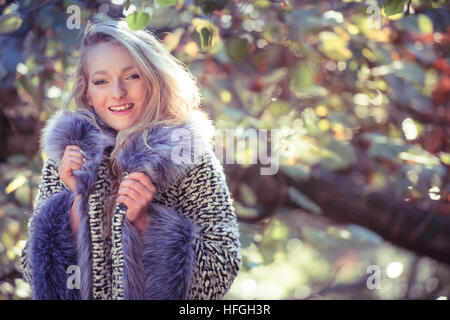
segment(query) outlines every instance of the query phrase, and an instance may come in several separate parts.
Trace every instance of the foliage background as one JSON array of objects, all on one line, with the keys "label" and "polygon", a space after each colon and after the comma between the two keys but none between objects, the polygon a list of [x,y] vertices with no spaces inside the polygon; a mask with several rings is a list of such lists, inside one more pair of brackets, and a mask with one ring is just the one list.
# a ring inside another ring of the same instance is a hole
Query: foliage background
[{"label": "foliage background", "polygon": [[[27,234],[27,225],[39,182],[43,156],[39,151],[39,133],[46,120],[66,99],[73,83],[74,61],[81,32],[87,20],[126,17],[132,28],[151,28],[170,51],[190,68],[201,84],[204,108],[214,120],[219,130],[233,129],[244,139],[248,133],[245,129],[278,129],[283,134],[279,144],[280,170],[276,175],[260,175],[263,163],[254,164],[249,160],[257,145],[252,143],[236,151],[234,164],[224,164],[240,225],[243,259],[242,269],[226,299],[445,299],[450,294],[450,196],[449,192],[450,138],[450,41],[450,14],[447,0],[311,1],[276,0],[230,1],[226,0],[84,1],[0,1],[0,38],[0,299],[29,299],[31,288],[21,279],[19,259]],[[81,14],[81,29],[68,29],[70,5],[76,5]],[[368,289],[373,273],[368,266],[378,266],[381,280],[379,289]]]}]

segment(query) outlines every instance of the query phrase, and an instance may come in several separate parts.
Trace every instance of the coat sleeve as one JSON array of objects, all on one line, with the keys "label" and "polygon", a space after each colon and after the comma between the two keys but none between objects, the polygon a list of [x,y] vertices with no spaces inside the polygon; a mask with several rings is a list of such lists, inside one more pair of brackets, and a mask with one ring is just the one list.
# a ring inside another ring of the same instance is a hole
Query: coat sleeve
[{"label": "coat sleeve", "polygon": [[48,158],[44,163],[42,171],[41,180],[32,213],[28,223],[28,237],[21,255],[21,265],[24,278],[32,287],[32,294],[34,299],[68,299],[71,295],[67,288],[66,281],[67,276],[66,269],[69,265],[76,265],[76,251],[70,224],[70,209],[74,199],[73,192],[67,188],[58,176],[56,163]]},{"label": "coat sleeve", "polygon": [[193,238],[193,246],[195,254],[195,261],[193,270],[192,281],[189,287],[188,299],[222,299],[230,288],[241,267],[241,260],[239,236],[237,221],[232,202],[232,198],[227,186],[226,180],[222,167],[214,154],[210,153],[205,158],[180,185],[179,194],[181,201],[180,212],[198,227],[198,232]]},{"label": "coat sleeve", "polygon": [[[135,290],[125,290],[131,293],[143,290],[144,299],[221,299],[228,292],[241,266],[241,258],[238,228],[236,218],[232,204],[232,199],[228,189],[222,167],[212,152],[197,165],[180,181],[174,203],[172,208],[155,203],[150,206],[151,224],[147,232],[141,237],[140,246],[123,244],[127,252],[135,251],[135,257],[140,255],[137,251],[142,251],[142,264],[136,270],[143,270],[144,277],[143,288],[137,283],[126,279],[136,279],[136,275],[125,276],[125,286],[130,289],[133,285]],[[124,226],[125,235],[122,241],[136,244],[137,232],[126,220]],[[132,260],[126,258],[133,255],[125,254],[125,260]],[[126,294],[126,298],[134,298],[130,294]]]}]

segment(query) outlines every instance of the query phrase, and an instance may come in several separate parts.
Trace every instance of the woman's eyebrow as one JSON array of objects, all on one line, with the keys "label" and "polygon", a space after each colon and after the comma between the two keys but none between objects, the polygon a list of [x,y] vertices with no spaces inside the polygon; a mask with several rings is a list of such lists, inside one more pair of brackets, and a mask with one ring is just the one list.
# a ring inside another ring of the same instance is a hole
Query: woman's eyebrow
[{"label": "woman's eyebrow", "polygon": [[[92,77],[97,74],[107,74],[107,71],[101,70],[97,71],[92,74]],[[122,73],[131,69],[133,69],[136,67],[132,66],[126,66],[128,67],[124,67],[121,72]]]}]

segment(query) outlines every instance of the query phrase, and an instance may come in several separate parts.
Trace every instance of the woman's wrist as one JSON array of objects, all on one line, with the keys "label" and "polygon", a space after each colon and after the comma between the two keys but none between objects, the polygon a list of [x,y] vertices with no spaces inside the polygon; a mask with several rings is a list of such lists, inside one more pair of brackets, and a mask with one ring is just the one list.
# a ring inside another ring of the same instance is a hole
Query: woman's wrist
[{"label": "woman's wrist", "polygon": [[145,233],[150,225],[150,217],[149,215],[146,211],[142,213],[139,218],[132,222],[131,222],[141,236]]}]

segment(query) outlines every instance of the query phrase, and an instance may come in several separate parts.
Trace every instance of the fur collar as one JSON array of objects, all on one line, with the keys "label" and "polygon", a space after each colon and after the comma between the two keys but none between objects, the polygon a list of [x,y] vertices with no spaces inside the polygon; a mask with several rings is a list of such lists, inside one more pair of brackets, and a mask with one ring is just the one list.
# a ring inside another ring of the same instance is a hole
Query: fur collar
[{"label": "fur collar", "polygon": [[[211,150],[215,128],[208,116],[201,111],[193,111],[187,122],[181,125],[155,125],[148,128],[147,143],[153,150],[148,149],[144,142],[142,132],[137,132],[131,136],[125,148],[117,155],[116,160],[121,169],[125,172],[141,171],[147,173],[156,187],[170,185],[182,177],[199,162],[205,151]],[[94,185],[97,175],[98,166],[105,148],[115,146],[115,132],[110,129],[103,133],[75,111],[59,111],[47,122],[42,132],[41,145],[44,152],[59,166],[66,147],[71,144],[80,146],[86,156],[86,162],[80,171],[73,171],[77,182],[78,193],[89,192]]]}]

